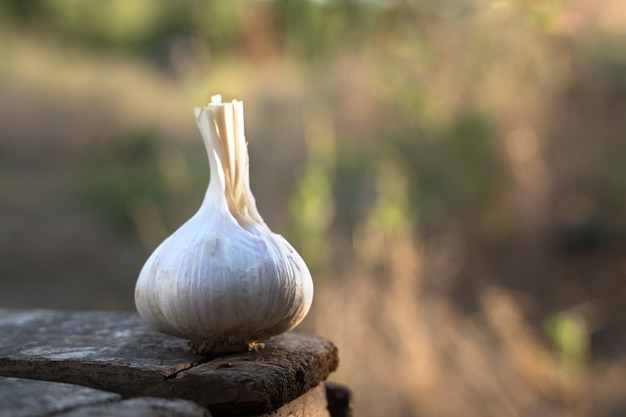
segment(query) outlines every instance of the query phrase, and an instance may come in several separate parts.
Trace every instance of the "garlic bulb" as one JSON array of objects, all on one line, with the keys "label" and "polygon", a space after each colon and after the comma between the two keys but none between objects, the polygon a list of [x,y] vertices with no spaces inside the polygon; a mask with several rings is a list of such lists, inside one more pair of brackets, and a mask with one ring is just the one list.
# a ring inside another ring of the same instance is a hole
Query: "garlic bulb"
[{"label": "garlic bulb", "polygon": [[282,236],[272,233],[259,214],[249,186],[249,163],[244,131],[243,102],[221,103],[221,96],[214,96],[207,107],[195,109],[196,119],[208,153],[210,168],[210,182],[203,202],[198,212],[170,236],[152,253],[141,270],[135,289],[135,303],[140,316],[151,326],[165,333],[190,340],[195,349],[204,353],[236,351],[252,347],[259,342],[292,329],[306,316],[312,302],[313,285],[310,273],[303,259]]}]

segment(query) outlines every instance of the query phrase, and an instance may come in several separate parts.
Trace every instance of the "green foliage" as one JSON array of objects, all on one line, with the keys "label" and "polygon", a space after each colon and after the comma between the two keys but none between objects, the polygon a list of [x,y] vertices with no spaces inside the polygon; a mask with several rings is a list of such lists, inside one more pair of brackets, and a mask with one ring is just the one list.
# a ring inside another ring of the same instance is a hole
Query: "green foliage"
[{"label": "green foliage", "polygon": [[122,230],[130,231],[133,225],[131,213],[131,209],[133,202],[143,198],[162,204],[165,200],[165,190],[157,161],[157,147],[158,143],[155,136],[148,132],[142,132],[118,141],[109,148],[100,150],[84,160],[80,172],[80,179],[81,183],[80,192],[81,199],[109,222]]},{"label": "green foliage", "polygon": [[[206,45],[211,64],[246,60],[248,44],[260,38],[285,58],[303,65],[298,71],[314,83],[325,78],[315,70],[330,71],[328,63],[343,59],[345,54],[368,57],[355,63],[354,73],[366,80],[362,89],[372,88],[374,105],[394,109],[363,147],[350,144],[349,134],[341,138],[335,161],[325,165],[318,160],[306,162],[293,199],[291,212],[310,213],[293,224],[303,228],[312,227],[321,235],[331,221],[350,230],[365,216],[363,205],[371,202],[373,184],[368,172],[379,158],[388,158],[405,173],[410,215],[420,218],[424,233],[451,217],[470,219],[485,209],[506,183],[505,162],[498,153],[503,129],[512,128],[502,119],[528,91],[544,91],[542,101],[554,103],[558,126],[550,129],[546,142],[548,164],[553,151],[555,159],[580,148],[593,147],[601,124],[612,128],[609,151],[595,154],[610,162],[586,164],[588,183],[605,183],[604,189],[591,191],[595,200],[615,216],[624,209],[624,153],[618,137],[624,118],[624,44],[600,36],[587,46],[579,44],[580,55],[571,55],[566,41],[554,46],[541,40],[552,31],[567,4],[556,0],[539,3],[512,1],[493,9],[454,0],[436,3],[343,0],[325,1],[276,0],[272,1],[132,0],[26,2],[7,0],[1,4],[5,22],[13,21],[66,42],[140,55],[167,55],[174,38],[190,37]],[[99,202],[116,222],[124,224],[125,193],[140,192],[124,182],[114,202]],[[600,106],[596,127],[591,128],[583,113],[568,121],[582,107],[579,103],[595,103]],[[110,194],[116,179],[92,179],[93,194]],[[154,199],[163,198],[162,186],[139,175],[138,183],[146,182],[145,192]],[[103,177],[102,166],[125,163],[121,161],[102,161],[86,171],[89,178]],[[580,184],[574,166],[556,171]],[[320,219],[322,206],[333,206],[333,219]],[[318,193],[322,201],[313,204],[305,194]],[[493,98],[501,90],[507,91],[507,99]],[[130,177],[136,168],[124,167]],[[146,172],[158,168],[144,165]],[[208,85],[206,78],[195,85]],[[529,51],[511,55],[512,50]]]},{"label": "green foliage", "polygon": [[503,180],[498,174],[501,168],[490,144],[493,135],[492,128],[486,117],[472,113],[460,114],[456,121],[445,130],[426,137],[410,139],[401,137],[395,140],[395,146],[398,150],[392,158],[402,164],[403,170],[407,172],[409,183],[408,194],[413,210],[413,215],[421,217],[427,233],[430,227],[435,227],[449,216],[468,220],[484,209],[486,202],[498,192]]},{"label": "green foliage", "polygon": [[563,312],[558,312],[547,317],[544,323],[544,327],[547,334],[557,350],[558,355],[564,368],[569,371],[578,372],[584,369],[589,357],[589,341],[583,321],[574,315]]},{"label": "green foliage", "polygon": [[328,230],[333,214],[332,191],[331,179],[328,173],[320,166],[309,164],[301,175],[294,193],[290,201],[290,213],[292,218],[293,242],[307,260],[307,264],[311,270],[326,270],[328,253],[327,238]]},{"label": "green foliage", "polygon": [[336,154],[335,134],[332,125],[332,119],[330,115],[319,107],[311,110],[306,121],[307,137],[307,160],[303,167],[290,203],[290,210],[293,226],[295,243],[300,249],[309,267],[313,270],[326,270],[329,256],[328,236],[330,225],[333,219],[335,209],[333,197],[333,172],[335,168]]},{"label": "green foliage", "polygon": [[273,10],[279,22],[278,26],[282,28],[281,35],[282,42],[288,55],[292,56],[305,61],[314,61],[331,56],[350,47],[373,38],[376,32],[376,27],[381,16],[381,10],[353,1],[330,1],[326,2],[291,0],[278,0],[274,2]]},{"label": "green foliage", "polygon": [[413,224],[419,216],[411,214],[415,212],[409,207],[409,199],[410,191],[407,186],[406,176],[398,166],[393,159],[380,161],[374,170],[374,177],[377,194],[376,201],[372,207],[371,218],[376,224],[378,229],[387,237],[391,239],[400,236],[410,235],[413,231]]},{"label": "green foliage", "polygon": [[268,19],[277,43],[288,55],[309,61],[327,57],[352,45],[375,37],[384,9],[356,1],[330,1],[326,2],[291,0],[277,0],[269,2],[250,0],[216,1],[190,0],[167,0],[158,2],[147,0],[104,0],[93,2],[74,0],[61,0],[52,2],[7,0],[0,6],[9,22],[16,21],[69,42],[91,47],[96,46],[105,49],[124,50],[137,54],[154,53],[153,47],[167,44],[173,37],[192,35],[209,43],[212,51],[219,56],[229,56],[245,47],[242,43],[242,35],[247,30],[246,25],[262,19]]}]

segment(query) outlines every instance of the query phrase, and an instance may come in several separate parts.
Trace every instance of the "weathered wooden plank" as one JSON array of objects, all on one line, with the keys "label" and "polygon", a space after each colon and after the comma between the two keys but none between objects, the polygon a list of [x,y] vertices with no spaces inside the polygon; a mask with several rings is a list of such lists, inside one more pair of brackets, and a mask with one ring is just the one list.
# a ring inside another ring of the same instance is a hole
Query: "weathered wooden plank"
[{"label": "weathered wooden plank", "polygon": [[70,411],[54,415],[54,417],[211,417],[210,412],[202,407],[186,400],[141,397],[121,401],[110,404],[87,406],[74,409]]},{"label": "weathered wooden plank", "polygon": [[86,387],[65,383],[6,377],[0,377],[0,417],[44,417],[52,414],[56,417],[107,417],[112,416],[127,417],[211,417],[208,410],[189,401],[177,399],[167,399],[143,397],[123,401],[121,395]]},{"label": "weathered wooden plank", "polygon": [[0,417],[21,417],[44,416],[87,405],[109,403],[122,398],[119,394],[63,383],[55,383],[26,379],[0,377]]},{"label": "weathered wooden plank", "polygon": [[134,313],[35,311],[0,311],[0,375],[66,382],[115,392],[127,397],[143,396],[172,397],[187,399],[206,407],[216,414],[258,414],[270,412],[297,398],[326,379],[338,364],[337,349],[332,343],[319,337],[290,333],[271,339],[261,351],[233,354],[212,359],[192,354],[187,348],[188,342],[153,331]]},{"label": "weathered wooden plank", "polygon": [[298,397],[328,377],[328,369],[335,369],[337,365],[335,355],[329,355],[326,347],[315,338],[292,335],[287,335],[267,342],[263,351],[224,357],[191,368],[176,375],[175,397],[184,398],[195,398],[201,405],[208,385],[212,387],[213,395],[210,405],[211,411],[217,414],[234,412],[243,414],[252,408],[261,412],[273,410]]},{"label": "weathered wooden plank", "polygon": [[310,390],[306,393],[293,401],[284,405],[275,411],[265,414],[259,417],[333,417],[329,412],[327,407],[326,394],[324,384],[322,383]]}]

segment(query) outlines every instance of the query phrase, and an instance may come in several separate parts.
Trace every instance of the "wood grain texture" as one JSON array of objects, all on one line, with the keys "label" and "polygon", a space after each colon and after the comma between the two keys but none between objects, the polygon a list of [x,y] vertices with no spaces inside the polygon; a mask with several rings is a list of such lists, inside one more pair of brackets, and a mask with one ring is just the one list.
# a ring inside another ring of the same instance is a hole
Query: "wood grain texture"
[{"label": "wood grain texture", "polygon": [[80,407],[70,411],[54,415],[54,417],[211,417],[210,412],[202,407],[186,400],[174,399],[167,399],[147,397],[141,397],[121,401],[109,404],[104,404]]},{"label": "wood grain texture", "polygon": [[325,388],[323,382],[321,384],[294,400],[288,403],[276,410],[258,417],[334,417],[329,412],[327,405]]},{"label": "wood grain texture", "polygon": [[188,350],[186,341],[159,333],[149,328],[135,313],[83,312],[70,312],[39,310],[18,311],[0,310],[0,375],[71,383],[118,393],[125,397],[146,396],[187,399],[208,408],[216,415],[259,414],[270,412],[299,397],[323,381],[338,367],[337,349],[330,341],[314,336],[289,333],[270,339],[261,351],[240,353],[211,358],[195,355]]},{"label": "wood grain texture", "polygon": [[118,394],[70,384],[55,382],[6,377],[0,377],[0,417],[46,417],[52,415],[56,417],[107,417],[111,416],[122,417],[211,417],[208,410],[189,401],[177,399],[168,399],[143,397],[125,400]]},{"label": "wood grain texture", "polygon": [[113,393],[62,383],[55,383],[27,379],[9,378],[0,377],[0,417],[12,417],[43,416],[61,412],[83,406],[104,404],[119,400],[121,396]]}]

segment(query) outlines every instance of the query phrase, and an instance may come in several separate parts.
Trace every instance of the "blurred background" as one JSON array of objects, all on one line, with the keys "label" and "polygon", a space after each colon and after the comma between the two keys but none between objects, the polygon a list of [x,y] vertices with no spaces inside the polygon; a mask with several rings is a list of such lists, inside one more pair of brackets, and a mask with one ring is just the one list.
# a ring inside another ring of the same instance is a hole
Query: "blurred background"
[{"label": "blurred background", "polygon": [[622,416],[626,414],[626,13],[622,0],[473,1],[469,0],[302,0],[230,1],[72,0],[40,1],[0,0],[0,308],[134,310],[133,289],[138,272],[151,251],[198,209],[209,179],[208,162],[192,111],[216,94],[245,102],[253,190],[261,214],[274,231],[285,236],[305,258],[315,278],[316,294],[313,310],[299,329],[328,337],[340,347],[341,365],[331,378],[354,389],[357,416]]}]

